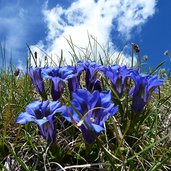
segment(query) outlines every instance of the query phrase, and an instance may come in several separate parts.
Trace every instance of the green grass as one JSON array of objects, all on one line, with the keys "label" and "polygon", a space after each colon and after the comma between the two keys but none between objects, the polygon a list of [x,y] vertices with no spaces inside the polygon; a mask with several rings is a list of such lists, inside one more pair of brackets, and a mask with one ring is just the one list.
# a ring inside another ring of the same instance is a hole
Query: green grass
[{"label": "green grass", "polygon": [[[5,170],[20,171],[24,170],[28,171],[43,170],[47,171],[56,170],[109,170],[146,170],[153,171],[164,170],[169,171],[171,168],[171,89],[171,84],[168,79],[160,89],[160,94],[154,94],[138,124],[132,126],[132,121],[127,119],[122,118],[122,113],[120,113],[106,123],[106,131],[99,136],[95,143],[88,145],[84,143],[81,133],[71,124],[66,121],[60,116],[56,117],[56,122],[57,138],[56,143],[52,145],[48,145],[46,141],[41,137],[35,124],[29,123],[23,126],[16,124],[16,119],[20,112],[25,111],[25,106],[32,101],[40,98],[32,86],[31,81],[27,73],[21,73],[17,76],[14,75],[15,69],[11,64],[7,67],[2,67],[0,71],[0,170]],[[88,48],[85,55],[81,57],[87,60],[92,57],[95,60],[106,65],[111,63],[110,57],[108,55],[104,50],[104,54],[108,57],[103,59],[94,51],[98,45],[95,39],[93,45],[90,40]],[[76,60],[81,58],[74,50],[74,46],[71,40],[67,42],[70,44],[72,50],[73,64]],[[59,63],[64,64],[63,57],[62,54]],[[1,53],[2,58],[5,62],[5,53]]]}]

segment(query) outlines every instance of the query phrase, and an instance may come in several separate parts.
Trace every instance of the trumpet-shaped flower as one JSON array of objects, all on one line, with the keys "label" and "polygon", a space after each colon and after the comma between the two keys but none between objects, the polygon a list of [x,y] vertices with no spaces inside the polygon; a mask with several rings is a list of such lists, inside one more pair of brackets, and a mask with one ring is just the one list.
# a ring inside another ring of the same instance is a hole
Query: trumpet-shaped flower
[{"label": "trumpet-shaped flower", "polygon": [[132,106],[132,110],[137,113],[141,112],[145,106],[146,104],[150,99],[153,91],[156,91],[159,86],[163,85],[163,81],[162,79],[158,79],[156,75],[152,76],[152,77],[148,75],[141,75],[134,72],[131,77],[132,77],[135,83],[135,86],[130,90],[130,94],[133,94]]},{"label": "trumpet-shaped flower", "polygon": [[63,92],[65,85],[66,81],[68,81],[69,88],[70,92],[71,92],[79,88],[79,80],[78,75],[80,74],[81,70],[81,69],[77,67],[78,68],[71,66],[64,66],[62,67],[48,67],[43,70],[42,74],[45,79],[47,79],[51,80],[52,84],[51,94],[54,101],[59,99],[61,97],[61,93]]},{"label": "trumpet-shaped flower", "polygon": [[[83,135],[84,139],[86,143],[90,144],[95,140],[95,136],[99,136],[100,132],[104,130],[104,124],[107,119],[112,116],[118,111],[118,107],[111,103],[111,95],[110,91],[104,92],[100,92],[96,90],[91,94],[89,91],[83,89],[79,89],[72,93],[73,99],[71,102],[73,106],[70,106],[66,107],[62,114],[63,117],[70,122],[74,123],[81,131]],[[75,108],[76,110],[73,109]]]},{"label": "trumpet-shaped flower", "polygon": [[73,73],[65,67],[48,67],[43,70],[42,74],[45,79],[47,79],[51,80],[52,84],[51,91],[52,98],[54,101],[58,100],[61,96],[62,91],[63,92],[67,76],[68,76]]},{"label": "trumpet-shaped flower", "polygon": [[29,73],[33,84],[36,89],[37,93],[38,91],[40,95],[46,99],[46,94],[45,92],[43,79],[41,74],[42,68],[38,67],[34,69],[31,67],[29,69]]},{"label": "trumpet-shaped flower", "polygon": [[97,72],[101,70],[104,67],[94,62],[89,61],[83,62],[84,61],[79,61],[77,62],[78,66],[82,66],[83,67],[85,72],[86,72],[85,81],[87,90],[91,91],[96,90],[102,91],[100,90],[102,90],[100,82],[97,77]]},{"label": "trumpet-shaped flower", "polygon": [[115,91],[119,98],[121,98],[125,89],[126,89],[127,84],[126,83],[127,80],[130,76],[131,69],[127,69],[127,67],[125,66],[121,67],[118,65],[114,65],[112,66],[107,68],[103,70],[103,71],[107,77],[108,77],[111,82],[112,87],[114,91]]},{"label": "trumpet-shaped flower", "polygon": [[54,115],[58,113],[58,112],[62,112],[63,108],[59,102],[57,101],[53,102],[49,102],[47,99],[47,101],[39,102],[40,101],[35,101],[26,106],[26,112],[21,113],[18,117],[16,122],[20,124],[25,124],[28,122],[34,122],[38,125],[41,135],[49,142],[54,142],[55,140],[55,129],[53,121],[54,121]]},{"label": "trumpet-shaped flower", "polygon": [[72,76],[69,77],[71,78],[67,78],[69,91],[70,91],[70,94],[72,94],[72,92],[78,89],[79,87],[80,89],[80,78],[81,74],[84,69],[82,66],[69,66],[70,70],[72,70]]}]

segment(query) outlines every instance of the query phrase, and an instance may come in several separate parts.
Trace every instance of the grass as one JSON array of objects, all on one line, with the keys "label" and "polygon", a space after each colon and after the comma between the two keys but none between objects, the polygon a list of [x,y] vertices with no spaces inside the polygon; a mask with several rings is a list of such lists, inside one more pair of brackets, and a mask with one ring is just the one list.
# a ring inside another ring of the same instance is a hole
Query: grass
[{"label": "grass", "polygon": [[[12,62],[7,69],[7,67],[2,67],[0,73],[0,170],[25,171],[31,171],[42,170],[49,171],[56,170],[60,171],[67,170],[137,170],[146,170],[151,171],[162,170],[169,171],[171,167],[171,84],[168,78],[160,89],[159,93],[153,95],[138,123],[134,126],[132,126],[132,120],[127,118],[122,117],[121,111],[114,117],[109,120],[105,125],[105,130],[93,144],[89,145],[84,142],[81,134],[73,124],[68,123],[65,119],[60,116],[56,116],[56,124],[57,136],[55,144],[49,145],[41,136],[36,125],[32,123],[27,123],[25,126],[16,124],[16,119],[19,114],[25,110],[26,105],[36,99],[41,99],[34,89],[29,76],[27,72],[25,73],[20,72],[17,77]],[[85,54],[80,58],[88,60],[93,56],[94,60],[105,65],[111,63],[110,58],[104,50],[102,56],[107,56],[106,61],[98,55],[95,49],[98,45],[94,38],[93,45],[90,41]],[[72,50],[71,54],[73,58],[73,63],[81,57],[76,54],[75,48],[71,40],[68,40]],[[65,62],[62,55],[59,62],[62,66]],[[5,53],[1,53],[2,58],[5,62]],[[2,47],[0,51],[5,52]]]}]

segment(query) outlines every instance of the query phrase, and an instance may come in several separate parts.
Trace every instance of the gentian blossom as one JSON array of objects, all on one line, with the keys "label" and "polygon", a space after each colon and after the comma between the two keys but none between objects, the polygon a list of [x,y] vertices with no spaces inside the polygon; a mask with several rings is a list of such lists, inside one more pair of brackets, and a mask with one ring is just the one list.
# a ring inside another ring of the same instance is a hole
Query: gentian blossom
[{"label": "gentian blossom", "polygon": [[[111,103],[111,95],[110,91],[103,92],[99,92],[98,90],[93,91],[92,95],[89,91],[83,89],[79,89],[72,93],[73,99],[71,102],[73,106],[70,106],[66,107],[62,114],[63,117],[70,122],[74,123],[81,131],[83,135],[83,137],[86,143],[91,144],[95,140],[95,136],[99,136],[100,132],[104,130],[104,125],[105,121],[109,119],[112,116],[118,111],[118,107]],[[75,107],[77,111],[74,110]]]},{"label": "gentian blossom", "polygon": [[[69,80],[70,80],[69,84],[70,86],[70,90],[74,90],[74,89],[78,88],[78,83],[77,79],[75,79],[77,73],[75,72],[72,66],[65,66],[61,67],[49,67],[45,68],[42,72],[43,77],[46,79],[51,80],[52,84],[51,94],[54,101],[58,100],[61,96],[62,91],[63,92],[65,85],[66,81]],[[72,85],[73,87],[73,88],[71,87]]]},{"label": "gentian blossom", "polygon": [[70,94],[72,94],[72,92],[78,89],[79,87],[80,89],[80,78],[82,71],[83,73],[84,68],[81,66],[69,66],[70,70],[72,70],[72,76],[70,76],[70,78],[67,77],[69,92],[70,90]]},{"label": "gentian blossom", "polygon": [[58,113],[58,112],[62,112],[62,111],[64,107],[57,101],[53,102],[49,102],[47,99],[47,101],[39,102],[40,101],[35,101],[26,106],[26,112],[22,112],[18,117],[16,122],[19,124],[25,124],[28,122],[34,122],[38,125],[40,132],[44,139],[45,139],[49,142],[54,142],[56,137],[55,136],[54,117],[54,115]]},{"label": "gentian blossom", "polygon": [[40,95],[42,95],[40,96],[44,98],[44,100],[48,100],[47,99],[45,91],[43,79],[41,74],[42,68],[38,67],[34,69],[32,68],[34,67],[30,67],[29,70],[29,74],[31,78],[33,84],[37,92],[39,92]]},{"label": "gentian blossom", "polygon": [[110,66],[107,68],[103,70],[104,74],[108,77],[111,82],[111,85],[113,89],[116,93],[119,98],[121,98],[125,89],[126,89],[127,83],[127,81],[130,76],[131,69],[127,69],[127,67],[125,66],[119,67],[121,66],[114,64],[116,65]]},{"label": "gentian blossom", "polygon": [[102,70],[103,66],[100,65],[94,62],[89,61],[83,62],[84,61],[79,61],[77,62],[78,66],[82,66],[83,67],[86,74],[85,77],[85,82],[87,90],[91,91],[96,90],[97,90],[101,91],[102,89],[101,84],[97,77],[97,72],[101,70]]},{"label": "gentian blossom", "polygon": [[135,83],[135,86],[130,90],[130,94],[133,94],[132,105],[132,110],[136,113],[137,113],[141,112],[147,103],[150,99],[153,91],[156,91],[159,86],[163,85],[163,81],[162,79],[158,79],[156,75],[152,76],[148,75],[142,75],[137,73],[139,72],[134,71],[131,76]]}]

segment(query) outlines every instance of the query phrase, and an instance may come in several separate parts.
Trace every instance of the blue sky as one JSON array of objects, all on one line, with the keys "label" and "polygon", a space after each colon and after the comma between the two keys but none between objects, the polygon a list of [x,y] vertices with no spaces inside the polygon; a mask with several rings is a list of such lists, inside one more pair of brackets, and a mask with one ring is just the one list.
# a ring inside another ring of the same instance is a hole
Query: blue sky
[{"label": "blue sky", "polygon": [[23,66],[27,56],[27,48],[26,43],[30,45],[33,51],[37,51],[41,60],[45,55],[37,47],[42,49],[56,60],[57,56],[60,55],[60,50],[63,49],[65,50],[64,54],[68,60],[70,60],[69,53],[68,55],[69,48],[64,37],[68,38],[71,36],[75,45],[86,47],[88,42],[87,31],[92,35],[104,46],[110,41],[110,51],[115,51],[115,56],[120,52],[120,48],[127,44],[127,45],[123,54],[123,60],[126,56],[125,64],[129,62],[131,53],[130,51],[132,42],[137,43],[140,47],[141,56],[147,55],[148,57],[150,66],[155,67],[161,62],[166,59],[165,67],[171,68],[171,63],[167,57],[163,55],[164,51],[167,50],[171,51],[171,22],[170,18],[171,14],[171,0],[139,0],[135,1],[131,0],[119,0],[115,1],[111,0],[74,0],[76,1],[70,0],[28,0],[14,0],[8,1],[4,0],[0,0],[0,40],[1,44],[6,44],[7,52],[6,56],[9,60],[11,53],[15,66]]}]

